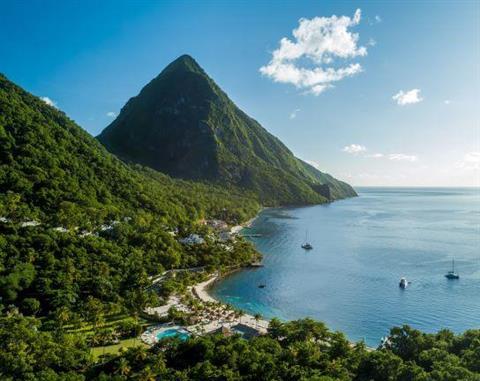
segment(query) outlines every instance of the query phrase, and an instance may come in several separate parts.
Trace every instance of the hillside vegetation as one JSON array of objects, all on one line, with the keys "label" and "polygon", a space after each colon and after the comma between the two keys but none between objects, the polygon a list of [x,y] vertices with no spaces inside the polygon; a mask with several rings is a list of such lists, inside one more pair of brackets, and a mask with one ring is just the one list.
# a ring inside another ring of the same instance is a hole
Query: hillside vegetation
[{"label": "hillside vegetation", "polygon": [[[13,315],[0,321],[0,378],[7,380],[106,380],[223,381],[288,381],[443,381],[480,381],[480,330],[470,330],[458,336],[445,329],[435,334],[425,334],[406,326],[391,329],[387,345],[373,351],[368,349],[361,343],[352,347],[343,334],[329,331],[323,324],[308,319],[286,323],[272,321],[268,335],[246,340],[239,336],[225,337],[218,335],[200,337],[183,342],[177,339],[168,339],[147,350],[139,345],[118,356],[107,356],[103,364],[93,366],[85,344],[79,337],[67,336],[61,332],[39,332],[40,324],[37,319]],[[26,346],[30,350],[22,351]]]},{"label": "hillside vegetation", "polygon": [[256,254],[252,246],[243,240],[238,240],[231,251],[225,251],[211,240],[195,251],[178,243],[179,238],[199,229],[196,223],[199,219],[217,217],[236,223],[252,217],[259,210],[259,205],[251,195],[241,194],[236,190],[172,179],[165,175],[141,167],[131,168],[106,151],[97,141],[59,111],[0,76],[0,238],[0,306],[18,306],[23,312],[31,312],[33,304],[35,313],[55,317],[62,312],[68,312],[69,320],[80,318],[86,304],[93,299],[105,305],[127,308],[136,303],[140,307],[146,304],[150,296],[142,292],[150,275],[158,274],[166,269],[204,265],[215,268],[246,263]]}]

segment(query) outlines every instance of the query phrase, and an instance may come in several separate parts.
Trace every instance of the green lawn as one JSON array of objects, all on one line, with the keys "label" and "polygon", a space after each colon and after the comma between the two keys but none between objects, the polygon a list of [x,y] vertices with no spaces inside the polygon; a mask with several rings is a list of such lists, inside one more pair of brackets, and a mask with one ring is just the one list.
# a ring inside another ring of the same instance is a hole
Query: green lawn
[{"label": "green lawn", "polygon": [[[124,321],[134,321],[134,319],[131,315],[125,314],[116,314],[112,315],[104,316],[104,322],[97,328],[111,328],[115,326]],[[76,326],[66,325],[65,328],[69,333],[83,333],[87,335],[93,334],[93,325],[87,324],[80,327]],[[139,321],[140,324],[145,324],[147,321],[144,319],[140,318]]]},{"label": "green lawn", "polygon": [[95,361],[97,361],[99,357],[105,354],[116,354],[120,351],[121,347],[126,349],[132,347],[139,346],[143,346],[148,348],[148,345],[144,344],[138,337],[137,339],[129,338],[130,339],[121,340],[120,343],[112,345],[100,347],[95,347],[91,349],[91,352]]}]

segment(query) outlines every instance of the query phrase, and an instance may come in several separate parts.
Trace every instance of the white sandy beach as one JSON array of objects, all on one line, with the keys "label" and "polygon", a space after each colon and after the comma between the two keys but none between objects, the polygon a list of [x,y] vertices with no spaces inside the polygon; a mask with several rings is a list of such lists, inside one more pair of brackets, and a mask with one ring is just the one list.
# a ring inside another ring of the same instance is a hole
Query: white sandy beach
[{"label": "white sandy beach", "polygon": [[[192,288],[193,295],[197,297],[201,300],[205,302],[220,302],[213,298],[208,292],[208,290],[218,278],[217,274],[211,278],[203,282],[196,285]],[[239,319],[239,323],[247,325],[255,329],[262,333],[266,333],[269,325],[269,321],[264,319],[255,320],[255,317],[249,314],[245,314]]]}]

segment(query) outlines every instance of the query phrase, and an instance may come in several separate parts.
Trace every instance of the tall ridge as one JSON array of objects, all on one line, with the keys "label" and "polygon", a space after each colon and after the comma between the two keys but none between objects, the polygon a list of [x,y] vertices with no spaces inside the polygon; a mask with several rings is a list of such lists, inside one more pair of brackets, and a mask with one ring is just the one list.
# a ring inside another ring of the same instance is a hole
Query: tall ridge
[{"label": "tall ridge", "polygon": [[315,169],[294,156],[282,142],[267,131],[256,121],[238,108],[191,56],[183,55],[171,63],[154,79],[143,88],[138,95],[130,99],[122,109],[119,116],[97,137],[109,150],[124,160],[144,165],[176,177],[198,180],[204,180],[220,184],[233,185],[255,192],[264,205],[277,205],[319,203],[357,195],[351,186]]}]

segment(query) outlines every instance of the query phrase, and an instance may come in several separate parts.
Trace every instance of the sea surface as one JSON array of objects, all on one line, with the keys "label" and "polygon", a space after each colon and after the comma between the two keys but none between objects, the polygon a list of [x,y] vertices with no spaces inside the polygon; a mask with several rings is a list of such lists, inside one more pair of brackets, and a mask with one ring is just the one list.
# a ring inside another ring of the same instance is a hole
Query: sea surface
[{"label": "sea surface", "polygon": [[[422,188],[358,188],[359,197],[311,207],[268,209],[262,212],[249,229],[244,229],[243,234],[258,234],[262,236],[249,238],[264,256],[264,268],[238,272],[226,278],[212,289],[212,296],[251,313],[259,313],[268,318],[277,317],[283,320],[311,317],[326,323],[329,328],[342,331],[353,341],[363,340],[370,346],[376,346],[391,327],[407,324],[427,332],[434,332],[446,327],[458,333],[470,328],[480,328],[480,189]],[[460,280],[448,280],[443,276],[451,267],[454,257],[456,270],[460,275]],[[305,251],[301,247],[307,231],[313,250]],[[404,291],[397,286],[401,277],[405,277],[412,283]],[[266,288],[259,288],[258,284],[265,284]]]}]

